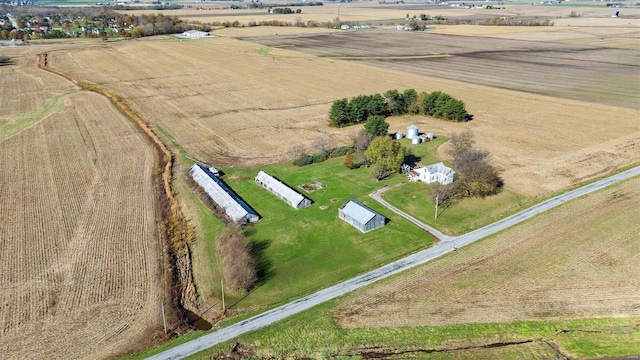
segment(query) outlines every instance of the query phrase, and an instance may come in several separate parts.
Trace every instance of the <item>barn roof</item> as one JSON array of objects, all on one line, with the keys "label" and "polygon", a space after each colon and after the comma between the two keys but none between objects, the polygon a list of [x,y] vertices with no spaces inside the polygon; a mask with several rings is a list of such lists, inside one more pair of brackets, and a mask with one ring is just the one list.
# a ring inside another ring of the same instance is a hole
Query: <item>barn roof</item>
[{"label": "barn roof", "polygon": [[223,182],[202,166],[194,163],[189,172],[193,179],[199,184],[218,206],[224,209],[226,213],[233,221],[237,222],[241,221],[249,215],[257,217],[258,215]]},{"label": "barn roof", "polygon": [[271,191],[277,194],[293,204],[296,205],[300,204],[305,198],[303,195],[297,192],[279,180],[270,175],[263,171],[260,171],[255,179],[263,183],[268,186]]},{"label": "barn roof", "polygon": [[346,203],[341,208],[342,212],[349,216],[356,221],[361,224],[366,224],[377,215],[379,215],[378,213],[359,203],[355,201],[351,200]]}]

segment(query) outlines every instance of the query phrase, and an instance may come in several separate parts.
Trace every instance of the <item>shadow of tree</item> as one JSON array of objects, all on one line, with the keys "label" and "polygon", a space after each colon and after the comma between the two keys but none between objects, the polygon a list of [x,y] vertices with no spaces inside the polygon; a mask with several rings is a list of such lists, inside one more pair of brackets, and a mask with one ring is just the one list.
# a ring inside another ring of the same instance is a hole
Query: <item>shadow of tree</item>
[{"label": "shadow of tree", "polygon": [[274,273],[272,261],[267,257],[265,253],[266,249],[270,246],[271,240],[260,240],[254,241],[249,244],[249,253],[254,261],[257,279],[256,282],[256,286],[260,286],[270,278],[272,277]]},{"label": "shadow of tree", "polygon": [[403,163],[408,165],[412,167],[416,166],[421,160],[421,157],[419,157],[411,153],[408,153],[404,158]]}]

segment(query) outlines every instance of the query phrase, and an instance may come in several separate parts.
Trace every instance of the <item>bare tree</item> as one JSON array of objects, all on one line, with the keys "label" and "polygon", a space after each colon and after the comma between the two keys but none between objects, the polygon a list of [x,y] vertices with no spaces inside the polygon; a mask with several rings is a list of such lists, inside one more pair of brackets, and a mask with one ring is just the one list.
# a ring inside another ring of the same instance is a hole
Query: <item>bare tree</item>
[{"label": "bare tree", "polygon": [[469,149],[473,148],[475,141],[473,138],[473,134],[471,130],[467,129],[460,132],[454,133],[451,135],[450,142],[450,147],[446,152],[455,159],[459,154],[463,153]]},{"label": "bare tree", "polygon": [[314,140],[312,144],[312,148],[315,153],[321,152],[325,152],[329,151],[332,147],[331,141],[329,140],[325,137],[320,137],[315,140]]},{"label": "bare tree", "polygon": [[288,153],[289,153],[290,160],[295,162],[297,160],[301,158],[305,155],[305,149],[303,145],[295,145],[290,148]]}]

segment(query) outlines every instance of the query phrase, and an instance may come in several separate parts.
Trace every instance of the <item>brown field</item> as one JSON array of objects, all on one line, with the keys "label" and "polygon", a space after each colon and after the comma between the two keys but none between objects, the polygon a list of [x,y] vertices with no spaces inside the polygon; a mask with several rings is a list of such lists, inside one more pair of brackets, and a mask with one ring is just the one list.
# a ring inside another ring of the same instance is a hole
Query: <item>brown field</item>
[{"label": "brown field", "polygon": [[[348,144],[357,128],[333,129],[327,126],[327,113],[332,102],[338,98],[409,88],[425,91],[443,90],[464,101],[474,120],[464,125],[419,117],[390,118],[392,131],[399,130],[414,122],[422,129],[446,136],[463,128],[471,128],[476,134],[478,146],[491,152],[495,161],[503,170],[507,186],[517,192],[532,195],[554,192],[640,161],[640,125],[638,107],[640,93],[633,94],[633,83],[638,67],[623,49],[613,49],[610,63],[628,107],[572,100],[461,82],[348,61],[320,58],[281,48],[271,48],[226,37],[193,41],[132,41],[79,50],[50,53],[51,63],[56,68],[114,91],[123,96],[146,121],[167,131],[190,156],[218,165],[251,166],[289,160],[292,147],[303,145],[311,152],[314,140],[322,138],[335,145]],[[522,62],[530,83],[539,65],[527,64],[524,56],[508,59],[507,55],[490,55],[489,49],[517,51],[524,42],[507,40],[498,42],[464,38],[464,46],[475,46],[478,64],[490,64],[490,56],[503,57],[511,67],[509,71],[493,72],[491,80],[519,87],[518,62]],[[589,84],[594,87],[605,82],[599,74],[596,79],[584,79],[584,74],[598,74],[589,62],[608,61],[605,50],[594,50],[586,66],[564,55],[556,61],[565,61],[572,76],[563,77],[563,69],[547,69],[546,91],[552,91],[557,77],[563,78],[563,83]],[[381,48],[397,40],[396,32],[380,32],[379,45],[369,44],[370,48]],[[563,47],[576,48],[572,45],[550,43],[543,46],[561,53]],[[334,51],[323,38],[319,52]],[[331,35],[347,44],[354,44],[347,36]],[[305,42],[305,37],[283,37],[288,41]],[[594,90],[597,96],[609,92],[608,88]],[[356,45],[356,51],[365,52],[363,45]],[[398,45],[385,51],[400,51]],[[580,64],[587,70],[573,69]],[[628,72],[626,78],[622,76],[625,66]],[[447,74],[443,67],[438,75]],[[423,34],[401,34],[416,37]],[[352,34],[357,39],[366,35]]]},{"label": "brown field", "polygon": [[[149,333],[161,327],[160,306],[162,287],[160,262],[161,254],[155,221],[156,204],[152,175],[155,156],[148,142],[104,97],[89,92],[78,92],[66,96],[62,105],[43,119],[11,136],[0,139],[0,194],[0,294],[0,353],[7,359],[42,358],[107,358],[149,343]],[[30,104],[14,103],[16,116],[43,104],[51,94],[74,87],[61,78],[37,69],[35,51],[23,54],[16,64],[0,70],[14,72],[12,82],[20,89],[33,89],[22,94]],[[13,94],[14,89],[2,87],[2,100]],[[31,104],[31,98],[43,100]]]},{"label": "brown field", "polygon": [[562,206],[491,238],[457,251],[454,256],[447,256],[347,297],[333,314],[340,326],[351,328],[403,327],[561,319],[588,317],[640,316],[640,278],[630,275],[640,273],[640,221],[640,179],[636,178],[619,185],[587,196]]},{"label": "brown field", "polygon": [[[489,86],[559,97],[640,109],[640,66],[636,50],[629,49],[618,49],[588,45],[573,45],[548,41],[520,40],[504,38],[498,41],[490,37],[486,37],[406,32],[391,30],[371,30],[365,31],[310,35],[254,37],[251,41],[274,47],[291,48],[318,56],[341,58],[360,61],[383,68]],[[638,31],[631,35],[628,27],[623,33],[610,35],[610,39],[618,38],[638,40]],[[534,32],[537,37],[542,39],[546,33]],[[413,44],[408,49],[407,43]]]}]

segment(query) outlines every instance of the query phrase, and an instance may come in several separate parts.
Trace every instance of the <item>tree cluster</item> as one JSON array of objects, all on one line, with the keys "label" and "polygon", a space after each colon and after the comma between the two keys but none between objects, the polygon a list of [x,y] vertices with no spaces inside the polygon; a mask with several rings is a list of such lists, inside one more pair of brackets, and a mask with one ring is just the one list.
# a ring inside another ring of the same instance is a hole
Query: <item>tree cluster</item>
[{"label": "tree cluster", "polygon": [[406,149],[400,142],[392,140],[390,137],[384,136],[382,137],[377,137],[373,139],[365,153],[365,155],[371,163],[370,167],[373,175],[378,181],[396,172],[400,172],[402,163],[406,154]]},{"label": "tree cluster", "polygon": [[230,223],[223,234],[215,240],[216,242],[221,259],[224,277],[228,286],[237,291],[247,291],[254,287],[257,280],[257,274],[255,262],[251,255],[249,242],[239,226],[234,223]]},{"label": "tree cluster", "polygon": [[450,147],[447,153],[453,157],[454,167],[456,171],[456,178],[453,184],[442,186],[434,186],[435,195],[439,195],[439,201],[443,204],[449,204],[456,199],[468,197],[484,197],[498,193],[502,189],[503,183],[499,170],[491,164],[489,152],[473,148],[475,142],[471,131],[467,130],[462,132],[452,134],[450,141]]},{"label": "tree cluster", "polygon": [[335,127],[343,127],[365,122],[372,116],[380,116],[384,117],[408,114],[420,114],[448,120],[469,121],[473,117],[467,112],[463,102],[445,93],[438,91],[430,93],[423,92],[419,94],[413,89],[407,89],[402,93],[394,89],[381,94],[369,95],[360,95],[350,99],[345,98],[337,100],[333,103],[329,113],[329,125]]}]

